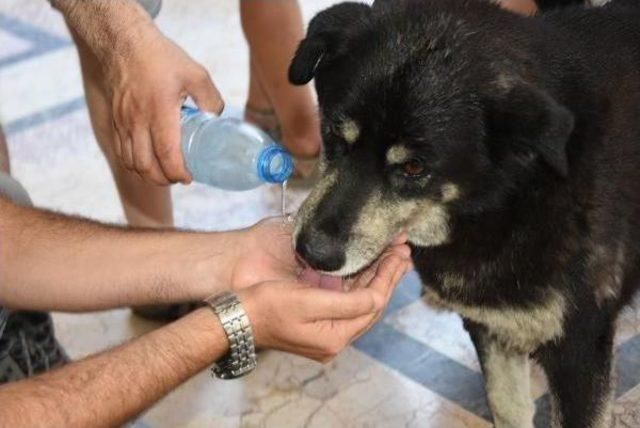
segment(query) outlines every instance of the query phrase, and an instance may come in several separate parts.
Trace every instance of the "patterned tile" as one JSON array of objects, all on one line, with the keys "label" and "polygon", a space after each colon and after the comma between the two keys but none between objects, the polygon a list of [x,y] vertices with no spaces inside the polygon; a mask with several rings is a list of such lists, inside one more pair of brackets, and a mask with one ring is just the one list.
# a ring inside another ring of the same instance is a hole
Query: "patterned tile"
[{"label": "patterned tile", "polygon": [[[8,66],[43,54],[69,45],[69,41],[42,30],[28,23],[4,14],[0,13],[0,28],[3,33],[11,35],[5,39],[6,44],[2,44],[3,50],[7,49],[0,57],[0,68]],[[25,48],[16,50],[16,46]]]}]

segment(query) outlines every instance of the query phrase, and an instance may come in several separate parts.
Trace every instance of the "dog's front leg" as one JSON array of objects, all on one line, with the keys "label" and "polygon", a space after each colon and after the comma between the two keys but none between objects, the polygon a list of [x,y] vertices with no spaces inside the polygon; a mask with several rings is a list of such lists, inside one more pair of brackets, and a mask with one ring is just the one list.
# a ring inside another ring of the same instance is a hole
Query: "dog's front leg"
[{"label": "dog's front leg", "polygon": [[464,324],[471,337],[477,352],[483,372],[488,400],[496,428],[532,428],[535,409],[530,390],[530,375],[528,355],[515,352],[506,349],[490,335],[485,327],[466,319]]},{"label": "dog's front leg", "polygon": [[586,310],[567,323],[564,337],[556,341],[546,344],[534,353],[534,357],[540,362],[547,375],[551,392],[554,427],[571,428],[608,428],[611,424],[612,383],[611,378],[613,351],[614,321],[608,315]]}]

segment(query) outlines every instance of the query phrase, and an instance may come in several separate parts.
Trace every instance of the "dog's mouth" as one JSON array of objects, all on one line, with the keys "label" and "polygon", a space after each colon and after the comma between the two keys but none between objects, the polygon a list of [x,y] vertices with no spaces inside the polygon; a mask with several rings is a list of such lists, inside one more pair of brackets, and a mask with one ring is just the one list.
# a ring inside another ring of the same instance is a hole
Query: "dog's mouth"
[{"label": "dog's mouth", "polygon": [[300,280],[306,283],[311,284],[320,288],[338,291],[344,291],[347,278],[340,276],[332,276],[315,270],[310,267],[305,267],[299,276]]}]

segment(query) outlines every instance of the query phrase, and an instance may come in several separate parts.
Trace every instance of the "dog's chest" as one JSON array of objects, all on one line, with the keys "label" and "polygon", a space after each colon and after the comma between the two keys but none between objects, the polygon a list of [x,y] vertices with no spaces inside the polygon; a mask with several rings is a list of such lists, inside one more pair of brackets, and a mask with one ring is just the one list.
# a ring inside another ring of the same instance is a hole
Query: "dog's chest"
[{"label": "dog's chest", "polygon": [[557,291],[550,291],[541,302],[524,306],[506,305],[495,306],[467,304],[459,301],[444,298],[436,289],[427,286],[424,299],[429,305],[438,309],[453,311],[457,313],[462,317],[483,325],[505,348],[521,353],[532,353],[541,345],[562,336],[566,302],[564,297]]}]

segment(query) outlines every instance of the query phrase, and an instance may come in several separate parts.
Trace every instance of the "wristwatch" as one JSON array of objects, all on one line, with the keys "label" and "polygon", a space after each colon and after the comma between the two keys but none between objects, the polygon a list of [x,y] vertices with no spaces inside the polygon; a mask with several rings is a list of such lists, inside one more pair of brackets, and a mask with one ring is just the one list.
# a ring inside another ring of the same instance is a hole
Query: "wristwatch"
[{"label": "wristwatch", "polygon": [[212,367],[212,374],[216,377],[222,379],[234,379],[245,375],[252,371],[257,365],[252,327],[249,319],[241,303],[235,294],[230,291],[207,298],[204,302],[211,307],[220,320],[229,342],[229,352]]}]

